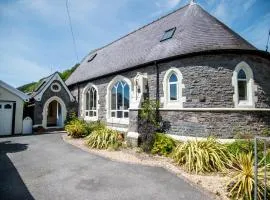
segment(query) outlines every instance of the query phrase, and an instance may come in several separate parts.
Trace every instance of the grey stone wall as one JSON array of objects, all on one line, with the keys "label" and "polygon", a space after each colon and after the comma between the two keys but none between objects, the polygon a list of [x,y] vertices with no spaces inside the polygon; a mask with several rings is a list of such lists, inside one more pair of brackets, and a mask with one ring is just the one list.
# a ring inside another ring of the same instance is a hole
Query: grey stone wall
[{"label": "grey stone wall", "polygon": [[[245,54],[241,55],[226,54],[222,55],[205,55],[185,58],[163,63],[159,63],[159,93],[160,97],[164,97],[163,90],[163,82],[164,76],[167,70],[172,67],[178,68],[181,72],[183,76],[183,83],[185,87],[182,95],[186,97],[186,102],[182,103],[184,108],[234,108],[234,104],[233,99],[234,89],[232,85],[232,80],[233,72],[237,64],[244,61],[251,67],[253,71],[255,84],[258,88],[255,94],[258,100],[255,105],[256,108],[270,108],[270,59],[265,59],[258,56]],[[210,120],[216,117],[219,119],[218,113],[206,112],[200,112],[192,115],[197,118],[199,122],[189,122],[182,124],[186,120],[183,116],[192,114],[179,111],[169,112],[162,111],[163,118],[174,122],[171,128],[170,132],[174,134],[185,134],[189,135],[195,132],[205,136],[209,134],[212,126],[210,122],[208,123],[206,119]],[[264,126],[268,126],[269,122],[267,120],[268,114],[262,115],[254,113],[243,113],[245,112],[235,113],[223,113],[221,122],[227,123],[227,126],[222,126],[224,130],[220,135],[216,134],[221,137],[231,137],[232,133],[230,118],[235,122],[232,126],[240,125],[238,126],[248,127],[243,120],[247,120],[247,116],[251,116],[255,120],[252,124],[253,128]],[[157,77],[155,64],[117,74],[124,76],[132,81],[138,72],[143,73],[147,73],[148,79],[149,93],[150,99],[155,99],[157,87],[156,80]],[[109,83],[116,75],[115,75],[91,81],[91,83],[96,85],[98,89],[100,109],[99,110],[99,119],[106,122],[106,99],[107,87]],[[129,128],[133,131],[136,118],[135,113],[130,113],[130,123]],[[78,98],[77,86],[70,88],[72,92]],[[80,95],[87,83],[79,84]],[[79,107],[79,114],[81,111],[81,104]],[[199,100],[205,98],[204,102]],[[204,118],[200,116],[204,114]],[[216,130],[213,132],[221,132]],[[191,130],[189,131],[182,131],[184,130]]]},{"label": "grey stone wall", "polygon": [[77,112],[77,107],[76,102],[71,102],[70,99],[69,95],[59,81],[53,81],[52,84],[56,82],[60,84],[61,86],[61,90],[58,92],[54,92],[50,89],[51,85],[47,88],[47,89],[43,94],[41,101],[35,101],[34,118],[33,123],[34,121],[34,125],[37,124],[42,124],[43,116],[42,117],[43,109],[44,105],[49,98],[55,96],[56,96],[62,99],[66,106],[67,111],[67,115],[68,115],[73,112]]},{"label": "grey stone wall", "polygon": [[232,138],[237,132],[246,133],[250,133],[260,135],[265,128],[270,128],[270,112],[266,112],[236,111],[204,111],[206,112],[198,111],[160,111],[161,116],[164,121],[169,121],[171,126],[169,132],[167,133],[176,135],[185,136],[190,136],[203,137],[214,136],[220,138]]}]

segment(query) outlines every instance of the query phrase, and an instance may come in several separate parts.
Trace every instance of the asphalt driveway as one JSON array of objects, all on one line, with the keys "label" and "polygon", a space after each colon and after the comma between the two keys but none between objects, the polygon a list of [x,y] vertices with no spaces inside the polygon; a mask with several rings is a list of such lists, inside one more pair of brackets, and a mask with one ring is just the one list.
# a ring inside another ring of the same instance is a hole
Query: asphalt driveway
[{"label": "asphalt driveway", "polygon": [[4,138],[0,138],[0,199],[30,199],[58,199],[73,200],[77,199],[104,200],[141,200],[154,200],[158,199],[163,200],[179,200],[177,199],[189,200],[210,199],[210,198],[174,175],[161,168],[127,164],[112,161],[83,151],[63,141],[60,134],[47,134],[43,135],[36,135]]}]

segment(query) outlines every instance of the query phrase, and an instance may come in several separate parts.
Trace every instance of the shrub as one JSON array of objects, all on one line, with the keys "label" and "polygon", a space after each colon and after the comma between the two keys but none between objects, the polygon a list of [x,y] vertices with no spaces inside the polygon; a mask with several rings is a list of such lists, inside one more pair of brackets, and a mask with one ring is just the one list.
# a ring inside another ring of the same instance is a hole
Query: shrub
[{"label": "shrub", "polygon": [[163,155],[167,156],[168,155],[172,152],[176,145],[174,140],[168,136],[167,136],[163,133],[156,133],[155,136],[155,141],[153,147],[151,151],[151,153],[156,154]]},{"label": "shrub", "polygon": [[[235,199],[245,200],[246,199],[253,199],[253,193],[254,187],[253,189],[254,181],[254,172],[253,168],[254,164],[254,160],[251,152],[247,153],[241,153],[235,156],[234,160],[233,161],[233,167],[236,171],[227,186],[228,191],[231,197]],[[264,159],[263,159],[259,162],[258,167],[258,186],[257,184],[258,199],[262,200],[264,188],[264,167],[263,163]],[[267,164],[267,172],[268,170],[267,177],[268,181],[267,186],[268,190],[267,195],[269,199],[270,196],[270,181],[269,183],[270,175],[269,171],[270,167],[270,164]]]},{"label": "shrub", "polygon": [[96,121],[94,122],[90,122],[86,124],[87,135],[91,134],[92,132],[96,130],[103,129],[106,127],[104,123],[100,121]]},{"label": "shrub", "polygon": [[83,137],[88,134],[87,133],[86,125],[84,121],[77,119],[79,118],[75,118],[68,122],[68,123],[65,127],[66,132],[67,130],[68,135],[74,138],[79,138]]},{"label": "shrub", "polygon": [[[250,152],[254,153],[254,141],[252,140],[236,140],[235,142],[227,144],[226,145],[227,150],[234,156],[238,155],[240,153],[248,154]],[[260,161],[263,157],[264,145],[264,142],[260,141],[258,141],[257,146],[258,157]],[[266,159],[267,163],[270,163],[270,152],[268,151],[266,155]],[[269,145],[267,142],[267,147],[269,147]]]},{"label": "shrub", "polygon": [[111,148],[115,150],[119,148],[122,144],[123,138],[121,134],[114,130],[106,128],[101,128],[103,129],[98,129],[93,131],[86,139],[86,143],[90,148],[105,149]]},{"label": "shrub", "polygon": [[213,138],[209,138],[206,140],[202,140],[200,141],[196,140],[192,141],[188,141],[178,145],[174,151],[172,156],[174,160],[178,165],[182,165],[189,172],[201,173],[210,172],[224,171],[227,165],[230,164],[230,155],[227,150],[225,146],[216,141],[217,140]]},{"label": "shrub", "polygon": [[139,113],[140,120],[139,121],[139,132],[141,133],[140,140],[141,144],[140,145],[144,152],[150,152],[153,146],[155,139],[155,133],[159,128],[160,126],[157,111],[159,107],[159,103],[157,101],[153,100],[146,99],[142,104],[142,108]]}]

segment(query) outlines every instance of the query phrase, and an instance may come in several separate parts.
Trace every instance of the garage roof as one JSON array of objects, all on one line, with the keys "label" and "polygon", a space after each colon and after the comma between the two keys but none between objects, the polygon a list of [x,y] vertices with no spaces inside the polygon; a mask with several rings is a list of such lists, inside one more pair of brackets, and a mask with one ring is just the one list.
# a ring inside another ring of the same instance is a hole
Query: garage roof
[{"label": "garage roof", "polygon": [[2,87],[10,92],[15,95],[19,97],[25,101],[29,101],[29,99],[30,97],[24,93],[20,91],[6,83],[1,80],[0,81],[0,87]]}]

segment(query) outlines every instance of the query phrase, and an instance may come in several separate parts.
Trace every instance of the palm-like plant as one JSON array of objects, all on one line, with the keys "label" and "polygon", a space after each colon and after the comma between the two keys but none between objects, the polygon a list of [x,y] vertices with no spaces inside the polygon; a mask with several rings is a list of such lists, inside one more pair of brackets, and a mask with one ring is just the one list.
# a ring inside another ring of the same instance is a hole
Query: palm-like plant
[{"label": "palm-like plant", "polygon": [[[228,190],[231,197],[235,199],[244,200],[248,199],[251,200],[253,196],[254,188],[254,159],[252,153],[253,152],[251,152],[247,154],[241,153],[237,155],[236,155],[233,161],[233,166],[232,166],[235,171],[233,176],[228,185]],[[263,199],[264,183],[264,170],[265,168],[263,163],[265,158],[263,158],[258,164],[258,182],[257,187],[258,199],[261,200]],[[267,171],[267,194],[269,198],[270,192],[269,194],[270,184],[270,175],[269,171],[270,167],[270,163],[266,165]]]},{"label": "palm-like plant", "polygon": [[187,171],[192,172],[199,173],[212,172],[223,171],[227,168],[225,167],[230,164],[230,155],[226,149],[226,147],[213,138],[208,138],[207,140],[203,140],[199,141],[198,140],[192,141],[188,141],[184,143],[178,145],[174,151],[172,156],[174,160],[178,165],[182,165]]}]

